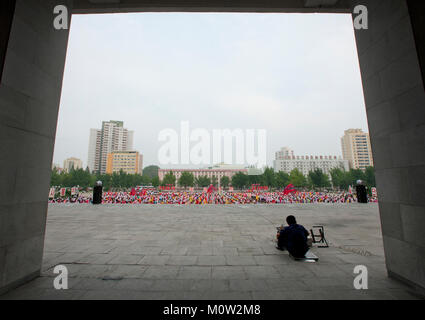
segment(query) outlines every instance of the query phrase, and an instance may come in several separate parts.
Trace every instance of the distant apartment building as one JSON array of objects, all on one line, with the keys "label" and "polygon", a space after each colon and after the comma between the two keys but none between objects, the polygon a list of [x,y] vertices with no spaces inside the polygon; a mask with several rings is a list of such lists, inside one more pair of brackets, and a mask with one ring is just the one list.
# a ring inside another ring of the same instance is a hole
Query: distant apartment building
[{"label": "distant apartment building", "polygon": [[248,175],[248,169],[244,168],[222,168],[218,167],[218,168],[194,169],[158,169],[158,176],[161,182],[165,175],[171,171],[175,176],[177,181],[181,176],[183,172],[188,172],[192,173],[195,179],[202,176],[205,176],[211,179],[211,178],[216,177],[219,183],[222,177],[227,176],[230,180],[237,172],[242,172]]},{"label": "distant apartment building", "polygon": [[360,169],[364,170],[367,166],[373,166],[373,160],[370,139],[369,134],[364,132],[360,129],[350,129],[345,131],[344,135],[341,139],[341,145],[342,149],[343,159],[349,161],[350,168],[355,169]]},{"label": "distant apartment building", "polygon": [[281,151],[276,152],[276,158],[274,161],[274,168],[275,172],[283,171],[289,174],[292,170],[297,169],[305,175],[308,175],[309,172],[318,169],[329,175],[331,170],[335,168],[339,168],[343,170],[348,171],[349,169],[349,165],[348,161],[336,156],[326,156],[322,155],[318,156],[309,155],[303,156],[295,156],[293,150],[285,147],[281,149]]},{"label": "distant apartment building", "polygon": [[100,158],[101,138],[102,130],[98,129],[90,129],[89,143],[88,156],[88,160],[87,165],[90,171],[93,172],[98,172],[100,168],[99,166],[100,162]]},{"label": "distant apartment building", "polygon": [[106,173],[111,174],[115,172],[120,172],[121,170],[129,174],[142,174],[143,162],[143,156],[139,152],[135,151],[121,151],[119,152],[113,152],[108,154],[107,161]]},{"label": "distant apartment building", "polygon": [[64,169],[60,167],[60,165],[56,163],[52,163],[52,170],[56,170],[56,172],[60,174],[60,173],[64,172]]},{"label": "distant apartment building", "polygon": [[108,154],[113,152],[122,151],[131,151],[133,148],[133,132],[123,127],[123,121],[110,121],[102,121],[102,129],[90,129],[89,147],[88,154],[88,166],[91,172],[98,172],[102,174],[106,173]]},{"label": "distant apartment building", "polygon": [[72,157],[65,160],[64,161],[63,170],[67,172],[70,172],[73,168],[74,170],[81,169],[82,169],[82,162],[81,160],[77,158]]},{"label": "distant apartment building", "polygon": [[275,159],[278,160],[284,159],[288,157],[293,157],[294,155],[294,151],[287,147],[284,147],[280,149],[282,150],[277,151],[275,155]]}]

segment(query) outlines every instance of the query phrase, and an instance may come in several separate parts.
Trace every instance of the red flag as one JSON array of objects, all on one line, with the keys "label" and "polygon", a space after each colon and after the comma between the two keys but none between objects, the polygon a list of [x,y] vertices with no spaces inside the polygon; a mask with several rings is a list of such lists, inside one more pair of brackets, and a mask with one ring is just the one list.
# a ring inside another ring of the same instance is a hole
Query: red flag
[{"label": "red flag", "polygon": [[296,191],[293,184],[289,184],[284,190],[284,195],[287,195]]},{"label": "red flag", "polygon": [[211,192],[216,191],[216,188],[211,184],[208,189],[207,192],[209,193],[213,193]]}]

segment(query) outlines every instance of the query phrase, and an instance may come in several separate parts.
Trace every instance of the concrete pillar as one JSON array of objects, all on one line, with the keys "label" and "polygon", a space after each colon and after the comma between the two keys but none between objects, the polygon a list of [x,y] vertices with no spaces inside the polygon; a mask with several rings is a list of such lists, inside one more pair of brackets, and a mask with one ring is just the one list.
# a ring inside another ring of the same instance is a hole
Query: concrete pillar
[{"label": "concrete pillar", "polygon": [[422,79],[425,80],[425,1],[407,0],[407,4],[412,25],[414,37],[420,65],[421,67]]},{"label": "concrete pillar", "polygon": [[5,52],[4,67],[0,85],[0,240],[0,293],[38,275],[41,267],[47,209],[47,199],[50,180],[51,166],[67,44],[69,30],[57,30],[53,28],[53,9],[56,4],[72,5],[70,0],[17,0]]},{"label": "concrete pillar", "polygon": [[5,0],[0,3],[0,82],[1,80],[4,64],[8,43],[14,12],[15,10],[16,0]]},{"label": "concrete pillar", "polygon": [[352,2],[367,5],[369,12],[369,30],[356,30],[356,35],[367,113],[375,166],[383,237],[387,268],[390,276],[403,280],[423,291],[425,287],[425,194],[425,97],[424,86],[412,21],[406,0],[365,0]]}]

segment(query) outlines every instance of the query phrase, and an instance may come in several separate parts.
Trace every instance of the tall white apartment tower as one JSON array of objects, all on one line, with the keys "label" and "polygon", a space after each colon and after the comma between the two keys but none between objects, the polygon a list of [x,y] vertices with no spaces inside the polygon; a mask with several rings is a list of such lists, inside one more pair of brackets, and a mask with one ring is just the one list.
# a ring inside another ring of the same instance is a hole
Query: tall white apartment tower
[{"label": "tall white apartment tower", "polygon": [[92,129],[90,130],[88,162],[89,169],[93,172],[98,172],[102,174],[106,173],[108,153],[122,151],[131,151],[133,148],[133,131],[130,131],[123,127],[123,121],[110,121],[102,121],[102,129]]},{"label": "tall white apartment tower", "polygon": [[97,129],[90,129],[89,145],[88,154],[88,160],[87,164],[90,171],[93,172],[98,172],[99,170],[99,164],[100,148],[100,144],[101,130]]}]

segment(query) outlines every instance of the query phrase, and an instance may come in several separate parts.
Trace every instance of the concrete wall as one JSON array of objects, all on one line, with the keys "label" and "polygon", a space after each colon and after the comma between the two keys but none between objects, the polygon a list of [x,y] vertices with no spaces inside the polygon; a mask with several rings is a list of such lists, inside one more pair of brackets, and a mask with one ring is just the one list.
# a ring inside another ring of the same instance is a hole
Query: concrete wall
[{"label": "concrete wall", "polygon": [[387,267],[390,276],[396,277],[425,288],[425,155],[425,99],[424,86],[409,13],[406,0],[369,0],[358,2],[369,7],[369,30],[356,30],[356,35],[372,146],[375,165],[382,229]]},{"label": "concrete wall", "polygon": [[104,13],[127,12],[286,12],[293,13],[322,12],[345,13],[349,12],[350,0],[253,0],[74,0],[74,13]]},{"label": "concrete wall", "polygon": [[[57,1],[51,0],[17,0],[6,54],[5,63],[0,88],[0,250],[0,292],[23,281],[39,274],[42,256],[47,208],[47,199],[50,180],[50,173],[53,151],[68,35],[68,30],[57,31],[53,27],[53,7]],[[68,2],[61,0],[61,5]]]},{"label": "concrete wall", "polygon": [[5,59],[8,43],[10,32],[11,27],[15,9],[16,0],[4,0],[0,2],[0,82],[2,76]]},{"label": "concrete wall", "polygon": [[425,1],[407,0],[407,4],[409,9],[409,12],[413,29],[413,32],[415,39],[416,48],[417,50],[422,73],[422,79],[425,79]]}]

